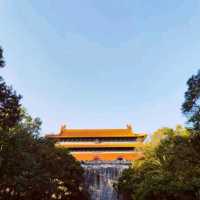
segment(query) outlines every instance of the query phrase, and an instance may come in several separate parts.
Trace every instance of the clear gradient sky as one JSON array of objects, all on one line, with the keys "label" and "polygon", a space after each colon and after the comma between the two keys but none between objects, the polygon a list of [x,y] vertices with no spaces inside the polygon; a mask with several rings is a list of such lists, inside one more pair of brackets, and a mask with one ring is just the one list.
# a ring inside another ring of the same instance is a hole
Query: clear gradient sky
[{"label": "clear gradient sky", "polygon": [[40,117],[43,121],[42,133],[53,132],[57,131],[61,124],[66,124],[71,128],[112,128],[125,127],[126,123],[131,123],[136,131],[149,133],[163,126],[173,127],[177,124],[184,124],[185,119],[180,110],[186,88],[186,80],[200,68],[200,0],[194,0],[62,0],[0,0],[0,45],[4,48],[7,65],[0,73],[8,83],[13,85],[17,92],[23,94],[23,104],[31,115]]}]

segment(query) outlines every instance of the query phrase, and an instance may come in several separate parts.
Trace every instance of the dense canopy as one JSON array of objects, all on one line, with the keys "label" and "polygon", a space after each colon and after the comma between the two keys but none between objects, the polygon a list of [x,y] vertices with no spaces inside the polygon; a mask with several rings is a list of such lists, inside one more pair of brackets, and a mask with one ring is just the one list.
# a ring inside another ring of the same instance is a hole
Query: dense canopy
[{"label": "dense canopy", "polygon": [[[0,77],[0,199],[5,200],[5,199],[16,200],[25,200],[29,199],[36,200],[48,200],[52,199],[75,200],[79,199],[80,196],[82,200],[90,199],[85,189],[84,182],[83,170],[79,162],[76,161],[66,150],[55,148],[54,144],[46,139],[39,136],[41,122],[39,118],[34,119],[26,113],[20,102],[21,98],[12,88],[6,84],[2,77]],[[2,49],[0,47],[0,66],[4,67],[3,53]]]},{"label": "dense canopy", "polygon": [[135,162],[132,167],[124,171],[117,185],[116,183],[116,188],[120,196],[127,200],[200,200],[200,120],[200,106],[199,102],[200,96],[200,71],[198,71],[197,75],[193,75],[187,82],[188,88],[185,94],[185,100],[182,106],[182,110],[188,119],[188,127],[184,128],[178,125],[175,130],[167,128],[158,129],[152,136],[150,142],[147,142],[143,150],[145,155],[144,159]]}]

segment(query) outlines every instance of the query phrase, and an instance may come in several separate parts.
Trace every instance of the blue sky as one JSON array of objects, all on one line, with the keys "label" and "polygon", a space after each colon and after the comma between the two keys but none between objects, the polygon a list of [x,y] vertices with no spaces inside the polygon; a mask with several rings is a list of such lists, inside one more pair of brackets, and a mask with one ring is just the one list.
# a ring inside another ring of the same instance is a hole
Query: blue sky
[{"label": "blue sky", "polygon": [[149,133],[163,126],[173,127],[177,124],[184,124],[185,119],[180,110],[186,86],[186,80],[200,68],[200,0],[169,0],[165,1],[157,0],[74,0],[61,0],[57,1],[49,0],[22,0],[18,1],[8,0],[0,0],[0,45],[4,48],[7,65],[1,72],[6,81],[14,87],[17,91],[23,95],[23,104],[31,115],[40,117],[43,121],[42,133],[56,132],[62,124],[66,124],[71,128],[112,128],[125,127],[126,123],[131,123],[136,131]]}]

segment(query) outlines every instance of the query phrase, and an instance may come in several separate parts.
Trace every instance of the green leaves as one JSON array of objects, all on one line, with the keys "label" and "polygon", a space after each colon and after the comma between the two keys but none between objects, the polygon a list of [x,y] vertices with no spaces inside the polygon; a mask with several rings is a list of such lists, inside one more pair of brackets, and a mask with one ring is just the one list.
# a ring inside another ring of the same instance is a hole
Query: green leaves
[{"label": "green leaves", "polygon": [[[147,200],[192,200],[198,200],[200,192],[200,154],[199,156],[200,144],[199,135],[189,135],[187,130],[179,126],[175,130],[169,129],[160,129],[153,134],[152,139],[144,150],[145,155],[146,155],[144,160],[135,161],[133,167],[123,172],[122,176],[120,178],[117,186],[118,192],[126,199]],[[156,140],[156,145],[154,140],[158,134],[160,141]],[[159,137],[162,135],[166,137]]]},{"label": "green leaves", "polygon": [[[56,149],[52,143],[44,138],[36,137],[35,138],[33,130],[35,120],[29,120],[27,125],[25,119],[18,127],[7,130],[0,130],[0,142],[3,146],[0,155],[1,160],[0,167],[0,190],[2,193],[0,199],[48,199],[53,199],[54,196],[60,199],[70,200],[77,199],[80,195],[84,199],[88,199],[87,192],[80,188],[84,188],[84,183],[83,170],[79,162],[75,161],[75,159],[65,151],[61,149]],[[10,192],[6,192],[8,187]]]},{"label": "green leaves", "polygon": [[[89,199],[88,195],[84,187],[84,179],[83,174],[84,172],[79,162],[78,162],[65,150],[55,148],[53,143],[44,138],[40,137],[40,132],[41,120],[38,118],[33,119],[20,104],[21,96],[16,94],[12,87],[7,86],[0,76],[0,200],[8,199],[11,200],[49,200],[53,199],[68,200],[76,200],[80,198],[83,200]],[[3,53],[2,49],[0,47],[0,67],[4,67]]]},{"label": "green leaves", "polygon": [[4,67],[5,63],[3,57],[3,50],[0,46],[0,67]]},{"label": "green leaves", "polygon": [[188,117],[188,123],[191,124],[192,128],[197,131],[200,131],[200,93],[200,69],[197,74],[192,76],[187,82],[188,88],[186,92],[185,93],[185,101],[182,106],[182,110],[184,114]]},{"label": "green leaves", "polygon": [[3,80],[1,76],[0,79],[0,128],[4,128],[4,129],[8,128],[12,128],[14,126],[20,121],[21,117],[21,103],[20,105],[21,96],[16,94],[15,90],[14,92],[12,88],[12,87],[7,86],[5,82]]}]

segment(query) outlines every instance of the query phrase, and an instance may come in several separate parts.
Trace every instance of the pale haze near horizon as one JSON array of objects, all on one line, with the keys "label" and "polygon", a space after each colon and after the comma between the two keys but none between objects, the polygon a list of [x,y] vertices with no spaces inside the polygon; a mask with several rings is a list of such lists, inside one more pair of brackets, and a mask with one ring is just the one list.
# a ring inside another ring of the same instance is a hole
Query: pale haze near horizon
[{"label": "pale haze near horizon", "polygon": [[150,1],[140,0],[100,0],[93,0],[55,1],[47,0],[41,1],[37,0],[31,1],[22,0],[18,1],[2,0],[0,4],[0,44],[4,50],[4,54],[7,65],[0,71],[6,82],[12,85],[17,92],[23,95],[23,104],[31,115],[42,118],[42,133],[57,132],[62,124],[66,124],[70,128],[125,128],[127,123],[132,124],[135,131],[150,133],[161,127],[167,126],[174,127],[178,124],[184,124],[186,120],[180,111],[186,89],[186,82],[191,75],[198,71],[200,64],[200,36],[200,2],[196,0],[170,0],[166,1],[154,0]]}]

